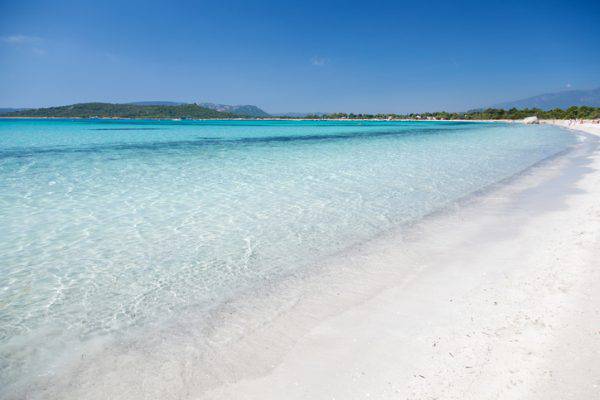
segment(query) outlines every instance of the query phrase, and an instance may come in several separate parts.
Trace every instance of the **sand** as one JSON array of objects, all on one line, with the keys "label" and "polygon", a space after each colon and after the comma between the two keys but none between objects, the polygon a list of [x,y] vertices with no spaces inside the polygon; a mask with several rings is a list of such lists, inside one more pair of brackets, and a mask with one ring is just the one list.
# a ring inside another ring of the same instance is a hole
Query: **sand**
[{"label": "sand", "polygon": [[[240,361],[230,362],[231,374],[218,377],[210,388],[197,387],[191,398],[231,399],[600,399],[600,147],[592,136],[581,149],[532,168],[523,175],[449,212],[439,214],[405,234],[397,248],[390,248],[390,237],[361,249],[351,262],[360,266],[365,279],[358,273],[353,286],[323,287],[323,291],[341,291],[340,301],[310,292],[282,317],[261,328],[254,338],[235,348]],[[573,124],[569,127],[600,135],[600,124]],[[395,266],[404,272],[392,272]]]}]

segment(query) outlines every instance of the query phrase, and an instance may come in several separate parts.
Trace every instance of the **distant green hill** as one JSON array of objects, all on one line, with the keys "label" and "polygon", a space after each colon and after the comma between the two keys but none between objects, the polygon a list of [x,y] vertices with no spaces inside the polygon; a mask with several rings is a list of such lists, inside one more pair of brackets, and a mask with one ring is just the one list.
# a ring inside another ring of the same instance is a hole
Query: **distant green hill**
[{"label": "distant green hill", "polygon": [[19,111],[25,110],[25,108],[0,108],[0,115],[1,115],[14,112]]},{"label": "distant green hill", "polygon": [[97,103],[83,103],[66,106],[30,109],[8,113],[3,116],[10,117],[42,117],[77,118],[95,118],[93,117],[107,118],[113,117],[120,118],[161,118],[172,119],[176,118],[187,119],[208,119],[237,118],[241,115],[225,112],[220,112],[194,104],[168,105],[147,105],[125,104]]},{"label": "distant green hill", "polygon": [[143,105],[163,105],[170,106],[177,105],[190,104],[188,103],[181,102],[165,101],[140,101],[136,102],[132,102],[126,103],[124,104]]},{"label": "distant green hill", "polygon": [[268,113],[256,106],[252,105],[232,105],[209,103],[199,103],[200,106],[212,109],[218,111],[223,112],[227,112],[235,114],[240,115],[255,117],[271,117]]}]

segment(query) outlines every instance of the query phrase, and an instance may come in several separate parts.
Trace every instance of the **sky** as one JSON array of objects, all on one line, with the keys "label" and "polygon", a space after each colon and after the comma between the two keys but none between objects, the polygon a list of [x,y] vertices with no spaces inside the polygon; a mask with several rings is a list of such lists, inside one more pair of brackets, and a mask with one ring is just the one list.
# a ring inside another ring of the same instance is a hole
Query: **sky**
[{"label": "sky", "polygon": [[270,112],[385,112],[460,111],[544,93],[572,89],[590,89],[600,86],[600,1],[360,1],[173,1],[0,0],[0,107],[44,107],[92,101],[113,102],[148,101],[152,100],[256,105]]}]

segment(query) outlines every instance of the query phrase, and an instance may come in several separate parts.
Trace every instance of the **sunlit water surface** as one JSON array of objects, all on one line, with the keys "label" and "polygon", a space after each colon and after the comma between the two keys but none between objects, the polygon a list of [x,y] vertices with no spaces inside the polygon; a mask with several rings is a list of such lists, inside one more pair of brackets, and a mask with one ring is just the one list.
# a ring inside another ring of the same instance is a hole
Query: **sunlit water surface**
[{"label": "sunlit water surface", "polygon": [[0,131],[0,393],[13,393],[37,376],[48,373],[56,359],[98,337],[119,337],[135,327],[157,327],[189,309],[207,310],[243,291],[315,263],[320,259],[415,220],[458,199],[508,177],[570,146],[575,137],[555,127],[476,123],[211,121],[207,122],[103,121],[57,121],[1,120]]}]

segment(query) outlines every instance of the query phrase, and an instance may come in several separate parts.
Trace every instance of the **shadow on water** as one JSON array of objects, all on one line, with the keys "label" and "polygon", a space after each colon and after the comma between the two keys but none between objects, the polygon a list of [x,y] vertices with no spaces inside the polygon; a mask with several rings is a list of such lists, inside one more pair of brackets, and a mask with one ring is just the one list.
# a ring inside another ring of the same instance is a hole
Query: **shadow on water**
[{"label": "shadow on water", "polygon": [[358,139],[374,139],[384,137],[410,137],[424,135],[448,134],[452,129],[412,129],[409,131],[387,130],[363,132],[353,132],[334,134],[317,134],[290,136],[273,136],[238,138],[219,138],[202,136],[192,140],[180,140],[160,142],[103,144],[85,147],[48,147],[36,149],[8,149],[0,152],[0,158],[6,158],[11,157],[16,158],[47,154],[52,155],[87,153],[98,153],[118,151],[154,151],[191,149],[221,145],[249,146],[262,145],[271,145],[281,143],[316,143],[331,142]]},{"label": "shadow on water", "polygon": [[225,120],[180,120],[158,119],[109,119],[87,118],[69,118],[37,119],[12,119],[6,118],[5,121],[24,121],[50,123],[68,122],[83,125],[91,124],[98,125],[138,125],[142,126],[146,125],[169,126],[208,126],[241,127],[249,126],[258,127],[292,127],[313,126],[316,124],[320,126],[327,127],[370,126],[383,126],[388,127],[411,126],[444,125],[442,126],[473,126],[485,124],[506,124],[502,122],[458,121],[396,121],[374,120],[291,120],[269,119],[251,120],[253,119]]},{"label": "shadow on water", "polygon": [[161,128],[145,128],[147,127],[141,128],[142,127],[138,128],[88,128],[88,130],[97,131],[140,131],[159,130],[164,130]]}]

